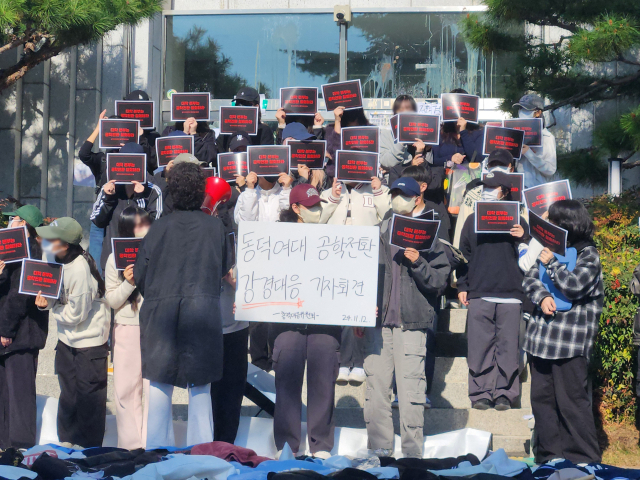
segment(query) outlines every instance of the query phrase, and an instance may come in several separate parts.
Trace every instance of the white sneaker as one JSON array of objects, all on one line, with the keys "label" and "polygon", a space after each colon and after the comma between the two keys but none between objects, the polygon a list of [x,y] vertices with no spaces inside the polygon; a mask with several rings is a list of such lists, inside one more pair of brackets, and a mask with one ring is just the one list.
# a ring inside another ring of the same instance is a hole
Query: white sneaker
[{"label": "white sneaker", "polygon": [[332,456],[330,452],[326,451],[320,451],[312,454],[312,455],[314,458],[318,458],[324,460],[326,460]]},{"label": "white sneaker", "polygon": [[366,379],[366,374],[364,369],[362,368],[353,368],[350,373],[348,379],[350,383],[353,383],[359,385],[363,383]]},{"label": "white sneaker", "polygon": [[337,383],[341,385],[345,385],[348,383],[350,374],[350,369],[347,367],[340,367],[339,369],[339,373],[337,379]]}]

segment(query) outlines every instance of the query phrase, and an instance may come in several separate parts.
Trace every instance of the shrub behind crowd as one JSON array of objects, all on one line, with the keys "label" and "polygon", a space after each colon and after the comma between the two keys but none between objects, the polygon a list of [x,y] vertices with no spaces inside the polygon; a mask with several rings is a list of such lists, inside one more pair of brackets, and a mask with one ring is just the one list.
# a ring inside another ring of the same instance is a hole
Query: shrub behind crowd
[{"label": "shrub behind crowd", "polygon": [[593,198],[588,206],[596,227],[595,240],[601,256],[605,294],[603,313],[601,317],[598,335],[596,340],[592,365],[594,376],[594,395],[605,421],[633,421],[635,414],[635,396],[636,348],[633,344],[633,322],[638,304],[636,297],[630,292],[629,287],[634,269],[640,262],[640,231],[638,223],[640,212],[640,196],[638,191],[634,189],[624,192],[620,197],[612,198],[605,195]]}]

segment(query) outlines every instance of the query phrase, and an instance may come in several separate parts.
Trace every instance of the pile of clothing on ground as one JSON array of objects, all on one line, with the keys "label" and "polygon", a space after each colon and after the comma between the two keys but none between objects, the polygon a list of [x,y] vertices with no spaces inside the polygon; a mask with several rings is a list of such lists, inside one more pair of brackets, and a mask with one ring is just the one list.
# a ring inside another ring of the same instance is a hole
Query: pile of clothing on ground
[{"label": "pile of clothing on ground", "polygon": [[410,480],[438,480],[438,476],[444,479],[497,480],[510,478],[520,480],[607,480],[640,479],[640,470],[624,469],[600,464],[578,466],[563,460],[531,468],[527,463],[509,458],[503,450],[494,451],[481,461],[473,453],[455,458],[429,459],[379,457],[372,455],[361,458],[341,455],[335,455],[325,460],[309,457],[293,457],[285,452],[278,461],[259,456],[253,450],[222,442],[213,442],[183,449],[145,451],[141,449],[132,451],[109,447],[74,450],[53,444],[37,446],[24,452],[8,449],[0,455],[0,480],[58,480],[65,479],[88,480],[114,480],[119,478],[129,480],[377,480],[389,479]]}]

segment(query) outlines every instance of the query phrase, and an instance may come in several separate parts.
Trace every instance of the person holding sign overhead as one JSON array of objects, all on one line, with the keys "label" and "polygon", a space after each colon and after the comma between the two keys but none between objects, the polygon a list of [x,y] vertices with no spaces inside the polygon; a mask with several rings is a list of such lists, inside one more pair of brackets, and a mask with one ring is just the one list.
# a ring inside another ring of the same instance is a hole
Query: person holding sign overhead
[{"label": "person holding sign overhead", "polygon": [[[531,357],[531,405],[536,424],[535,463],[544,463],[555,458],[564,458],[574,463],[599,463],[601,459],[588,382],[588,366],[603,307],[604,291],[599,253],[593,240],[594,226],[586,208],[577,200],[560,200],[549,207],[549,222],[567,231],[567,258],[573,248],[576,255],[575,265],[570,265],[547,248],[542,251],[536,264],[526,273],[523,285],[526,293],[536,308],[527,326],[524,349]],[[554,297],[559,294],[569,303],[562,308]]]},{"label": "person holding sign overhead", "polygon": [[[0,415],[0,448],[29,448],[36,444],[36,377],[38,353],[45,346],[48,330],[48,315],[35,306],[35,297],[19,293],[22,262],[8,263],[0,262],[0,404],[3,411]],[[26,228],[28,249],[31,258],[40,259],[42,255],[35,228],[43,224],[43,216],[39,209],[32,205],[25,205],[12,212],[2,214],[11,217],[8,228]]]},{"label": "person holding sign overhead", "polygon": [[[524,297],[522,286],[523,275],[518,266],[518,244],[528,241],[528,226],[522,218],[519,224],[514,217],[509,231],[493,233],[477,233],[475,228],[479,214],[477,207],[475,212],[466,219],[461,234],[460,249],[468,262],[458,277],[458,298],[463,305],[468,306],[468,333],[469,397],[474,409],[485,410],[493,407],[497,410],[508,410],[520,393],[518,345],[519,328]],[[504,214],[498,210],[501,200],[508,200],[511,194],[507,175],[501,172],[488,173],[483,181],[482,201],[496,205],[496,211],[485,221],[498,220],[502,222]]]},{"label": "person holding sign overhead", "polygon": [[[251,87],[245,86],[238,91],[234,97],[234,106],[258,107],[258,126],[256,135],[251,135],[252,145],[274,145],[274,135],[271,127],[261,121],[260,96],[257,90]],[[229,151],[229,143],[233,135],[222,134],[218,136],[217,143],[219,153]]]},{"label": "person holding sign overhead", "polygon": [[[144,448],[146,441],[146,419],[143,414],[148,408],[143,409],[143,385],[141,360],[139,314],[143,299],[136,287],[133,277],[133,262],[122,271],[117,271],[113,252],[111,253],[106,264],[105,272],[106,302],[114,310],[113,351],[114,387],[116,402],[116,416],[118,439],[118,447],[130,450]],[[152,222],[147,211],[134,204],[123,209],[118,220],[118,230],[120,238],[144,238]],[[144,381],[145,398],[148,402],[148,381]]]},{"label": "person holding sign overhead", "polygon": [[36,231],[41,238],[43,252],[63,265],[62,293],[58,299],[47,298],[39,294],[34,302],[41,310],[49,310],[58,327],[58,342],[56,348],[55,367],[60,385],[60,394],[57,419],[57,432],[59,441],[87,447],[102,447],[106,419],[108,338],[110,329],[111,316],[105,300],[105,284],[92,257],[81,246],[82,228],[77,221],[69,217],[61,217],[47,226],[37,227]]},{"label": "person holding sign overhead", "polygon": [[[524,184],[525,188],[529,188],[552,181],[554,175],[557,169],[556,139],[545,127],[542,132],[542,147],[530,147],[523,144],[522,156],[518,164],[517,171],[524,174]],[[539,96],[535,94],[526,94],[512,107],[518,107],[518,118],[543,118],[544,100]]]},{"label": "person holding sign overhead", "polygon": [[[450,266],[441,243],[436,238],[430,251],[418,251],[413,248],[402,249],[390,244],[390,224],[392,215],[390,211],[381,224],[380,233],[380,271],[382,302],[378,310],[380,327],[365,329],[365,368],[368,395],[364,410],[364,414],[370,446],[378,456],[388,456],[393,452],[394,432],[392,417],[390,393],[395,372],[399,401],[401,446],[403,457],[423,458],[423,444],[424,406],[426,399],[425,357],[426,353],[426,329],[434,326],[438,298],[444,291],[450,271]],[[416,200],[421,194],[419,184],[412,178],[401,177],[391,187],[393,213],[410,216],[416,205]]]}]

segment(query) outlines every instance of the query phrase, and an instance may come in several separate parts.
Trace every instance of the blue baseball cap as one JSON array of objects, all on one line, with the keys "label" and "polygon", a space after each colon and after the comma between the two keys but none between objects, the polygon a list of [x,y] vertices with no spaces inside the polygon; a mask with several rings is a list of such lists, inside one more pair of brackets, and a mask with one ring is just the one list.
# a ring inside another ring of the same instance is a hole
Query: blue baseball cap
[{"label": "blue baseball cap", "polygon": [[417,181],[410,177],[402,177],[393,182],[391,187],[391,191],[393,194],[393,190],[400,190],[403,195],[410,196],[417,196],[421,195],[420,187]]},{"label": "blue baseball cap", "polygon": [[302,124],[298,122],[292,122],[285,126],[282,135],[282,139],[293,138],[296,140],[308,140],[316,137],[312,134],[308,132],[307,128]]}]

